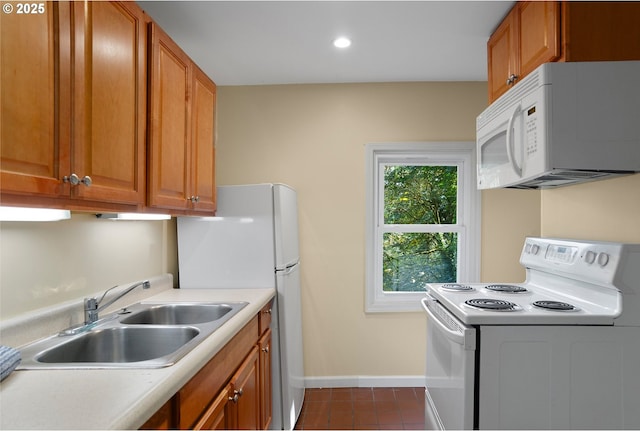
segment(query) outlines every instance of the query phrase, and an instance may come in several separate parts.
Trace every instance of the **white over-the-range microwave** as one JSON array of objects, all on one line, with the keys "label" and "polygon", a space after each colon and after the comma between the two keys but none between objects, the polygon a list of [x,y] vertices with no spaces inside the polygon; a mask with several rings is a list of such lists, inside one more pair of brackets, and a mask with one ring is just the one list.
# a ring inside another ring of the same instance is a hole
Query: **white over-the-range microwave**
[{"label": "white over-the-range microwave", "polygon": [[618,61],[614,62],[576,62],[543,64],[495,101],[476,118],[477,159],[478,189],[503,188],[516,188],[531,189],[548,188],[640,172],[640,61]]}]

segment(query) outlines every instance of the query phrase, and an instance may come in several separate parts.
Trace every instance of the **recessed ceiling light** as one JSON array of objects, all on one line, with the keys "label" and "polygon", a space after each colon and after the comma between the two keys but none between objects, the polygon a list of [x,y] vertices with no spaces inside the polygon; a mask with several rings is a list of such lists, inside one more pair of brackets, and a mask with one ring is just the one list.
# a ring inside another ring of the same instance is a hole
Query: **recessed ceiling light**
[{"label": "recessed ceiling light", "polygon": [[348,38],[344,37],[338,37],[340,38],[336,38],[333,42],[333,45],[338,48],[346,48],[350,46],[352,41]]}]

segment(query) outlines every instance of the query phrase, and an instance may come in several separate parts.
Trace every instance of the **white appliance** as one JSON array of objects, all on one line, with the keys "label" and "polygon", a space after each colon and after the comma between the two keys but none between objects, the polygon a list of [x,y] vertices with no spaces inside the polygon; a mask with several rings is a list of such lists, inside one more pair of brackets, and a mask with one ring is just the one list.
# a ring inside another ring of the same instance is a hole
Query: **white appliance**
[{"label": "white appliance", "polygon": [[180,288],[255,288],[276,287],[277,293],[272,321],[273,405],[272,428],[290,430],[294,427],[303,403],[305,390],[304,383],[299,253],[298,238],[297,194],[292,188],[280,184],[261,184],[257,185],[223,186],[217,188],[218,209],[216,217],[178,217],[178,252]]},{"label": "white appliance", "polygon": [[464,284],[431,284],[422,302],[427,314],[426,395],[426,426],[431,429],[640,429],[640,245],[555,239],[527,238],[519,260],[528,274],[524,283]]},{"label": "white appliance", "polygon": [[547,63],[540,66],[490,105],[476,118],[478,163],[477,168],[478,189],[508,187],[530,189],[547,188],[606,178],[640,171],[640,61],[620,61],[616,62],[587,62]]}]

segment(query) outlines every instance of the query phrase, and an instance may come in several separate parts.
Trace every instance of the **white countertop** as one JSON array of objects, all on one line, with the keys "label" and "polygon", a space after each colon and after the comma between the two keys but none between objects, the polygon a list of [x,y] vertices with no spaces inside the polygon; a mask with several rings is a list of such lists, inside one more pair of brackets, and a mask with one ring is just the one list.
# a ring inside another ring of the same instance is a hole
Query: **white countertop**
[{"label": "white countertop", "polygon": [[169,289],[148,298],[141,302],[190,302],[245,301],[250,303],[173,366],[155,369],[70,370],[16,370],[0,384],[0,429],[137,429],[210,360],[246,323],[250,321],[275,294],[275,289]]}]

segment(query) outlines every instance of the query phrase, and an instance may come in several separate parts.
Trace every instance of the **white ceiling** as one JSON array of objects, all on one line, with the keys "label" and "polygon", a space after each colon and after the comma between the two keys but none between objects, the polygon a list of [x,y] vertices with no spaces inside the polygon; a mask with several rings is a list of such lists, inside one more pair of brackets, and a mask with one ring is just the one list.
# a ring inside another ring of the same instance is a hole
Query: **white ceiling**
[{"label": "white ceiling", "polygon": [[[486,44],[489,36],[514,3],[510,1],[216,1],[168,1],[139,1],[141,6],[218,85],[245,85],[311,83],[432,81],[483,81],[487,79]],[[345,50],[338,50],[332,46],[333,39],[342,35],[350,37],[353,45]]]}]

